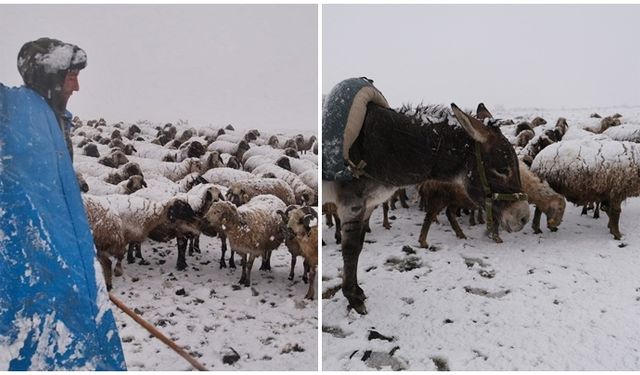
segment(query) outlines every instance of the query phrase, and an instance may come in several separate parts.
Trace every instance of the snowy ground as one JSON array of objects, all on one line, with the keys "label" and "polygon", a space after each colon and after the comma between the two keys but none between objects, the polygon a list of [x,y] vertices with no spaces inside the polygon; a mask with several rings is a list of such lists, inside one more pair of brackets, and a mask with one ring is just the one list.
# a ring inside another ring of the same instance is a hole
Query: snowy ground
[{"label": "snowy ground", "polygon": [[[115,295],[182,347],[210,370],[317,370],[317,301],[303,300],[308,286],[301,281],[302,261],[298,262],[294,281],[288,281],[290,255],[283,245],[272,254],[272,271],[258,271],[260,259],[254,264],[251,288],[238,286],[241,269],[219,269],[220,240],[201,236],[201,253],[187,258],[188,268],[184,271],[177,271],[175,267],[177,252],[175,242],[161,243],[149,240],[142,244],[143,255],[150,265],[124,264],[125,276],[113,278]],[[189,364],[118,309],[114,307],[127,365],[129,370],[191,370]],[[234,357],[234,349],[240,358],[232,365],[222,363],[225,356]]]},{"label": "snowy ground", "polygon": [[[428,238],[431,249],[418,248],[418,237],[423,216],[414,200],[409,208],[390,211],[392,228],[386,231],[382,226],[382,209],[375,210],[371,220],[372,233],[367,234],[359,265],[359,281],[367,296],[368,315],[360,316],[354,311],[347,311],[347,302],[338,288],[341,283],[342,257],[333,238],[334,229],[323,225],[323,295],[323,370],[410,369],[421,370],[640,370],[640,364],[640,258],[640,234],[637,223],[640,212],[640,198],[631,198],[623,205],[620,225],[623,241],[615,241],[607,229],[607,216],[603,212],[600,219],[580,215],[581,208],[568,204],[559,232],[551,233],[543,226],[543,234],[535,235],[529,225],[519,233],[501,233],[504,244],[494,244],[485,234],[484,226],[469,226],[467,215],[458,218],[468,240],[457,240],[443,213],[432,226]],[[639,109],[616,108],[611,110],[547,111],[542,115],[552,125],[560,114],[568,118],[571,127],[578,118],[587,118],[589,113],[598,112],[604,116],[619,112],[627,116],[626,121],[638,123]],[[533,110],[524,117],[541,114]]]}]

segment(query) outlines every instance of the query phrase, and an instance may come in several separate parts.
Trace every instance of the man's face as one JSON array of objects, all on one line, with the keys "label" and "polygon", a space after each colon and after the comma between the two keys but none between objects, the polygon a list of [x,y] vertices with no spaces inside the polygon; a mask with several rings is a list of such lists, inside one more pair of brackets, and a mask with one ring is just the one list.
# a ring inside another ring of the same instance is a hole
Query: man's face
[{"label": "man's face", "polygon": [[62,89],[62,96],[67,102],[74,91],[79,91],[79,83],[78,79],[79,71],[77,70],[70,70],[67,74],[64,81]]}]

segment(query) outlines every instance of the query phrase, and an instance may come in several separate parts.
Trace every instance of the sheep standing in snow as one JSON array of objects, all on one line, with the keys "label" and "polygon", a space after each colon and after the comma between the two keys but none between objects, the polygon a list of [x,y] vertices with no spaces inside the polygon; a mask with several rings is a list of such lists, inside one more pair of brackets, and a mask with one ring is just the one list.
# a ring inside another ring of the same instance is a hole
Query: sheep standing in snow
[{"label": "sheep standing in snow", "polygon": [[341,222],[339,217],[337,214],[337,207],[335,203],[329,202],[323,202],[322,207],[322,212],[325,216],[327,226],[330,228],[334,225],[333,222],[335,219],[336,228],[334,236],[337,244],[341,244]]},{"label": "sheep standing in snow", "polygon": [[306,299],[313,299],[315,292],[315,279],[318,261],[318,248],[317,241],[318,237],[317,212],[308,206],[302,207],[288,207],[286,213],[279,212],[285,222],[287,227],[291,231],[287,235],[290,242],[294,242],[296,245],[289,244],[288,247],[292,255],[292,260],[289,280],[293,279],[295,260],[296,256],[302,256],[305,260],[305,274],[303,277],[308,275],[309,288],[305,296]]},{"label": "sheep standing in snow", "polygon": [[302,205],[308,205],[317,200],[315,191],[304,183],[296,174],[288,171],[276,165],[267,164],[263,164],[253,170],[251,174],[262,176],[265,174],[271,173],[275,177],[283,180],[289,184],[293,190],[296,197],[296,203]]},{"label": "sheep standing in snow", "polygon": [[196,226],[195,214],[186,203],[177,199],[171,199],[160,203],[150,201],[146,199],[129,195],[117,195],[103,196],[83,195],[83,199],[88,216],[90,226],[94,236],[94,240],[98,253],[98,259],[102,265],[107,287],[110,291],[112,285],[110,256],[117,258],[114,275],[118,276],[122,275],[122,263],[126,250],[126,244],[132,242],[142,242],[153,229],[169,220],[174,221],[177,217]]},{"label": "sheep standing in snow", "polygon": [[242,276],[239,283],[245,286],[251,286],[250,273],[255,258],[275,249],[283,242],[283,236],[280,225],[281,217],[275,212],[287,208],[280,199],[272,195],[263,195],[255,197],[240,208],[229,202],[214,202],[205,216],[205,220],[211,225],[222,228],[229,240],[232,251],[242,254]]},{"label": "sheep standing in snow", "polygon": [[640,146],[634,143],[613,141],[605,139],[586,139],[580,140],[563,141],[552,145],[541,151],[532,163],[531,171],[545,179],[554,190],[563,195],[571,202],[580,205],[584,205],[590,202],[602,202],[602,210],[608,214],[609,218],[608,228],[615,239],[620,239],[619,221],[622,203],[626,198],[640,195]]},{"label": "sheep standing in snow", "polygon": [[287,183],[281,180],[272,178],[254,178],[250,179],[240,180],[235,182],[230,185],[226,195],[227,200],[238,206],[245,204],[250,201],[253,197],[260,195],[269,194],[276,196],[287,205],[291,205],[295,204],[295,196],[293,191]]},{"label": "sheep standing in snow", "polygon": [[547,218],[547,226],[551,231],[555,232],[560,224],[562,220],[566,205],[566,202],[563,196],[557,193],[551,188],[547,182],[541,179],[530,171],[524,163],[520,160],[519,166],[523,192],[527,194],[528,202],[535,205],[535,211],[532,226],[534,233],[542,233],[540,226],[540,222],[541,214],[544,213]]}]

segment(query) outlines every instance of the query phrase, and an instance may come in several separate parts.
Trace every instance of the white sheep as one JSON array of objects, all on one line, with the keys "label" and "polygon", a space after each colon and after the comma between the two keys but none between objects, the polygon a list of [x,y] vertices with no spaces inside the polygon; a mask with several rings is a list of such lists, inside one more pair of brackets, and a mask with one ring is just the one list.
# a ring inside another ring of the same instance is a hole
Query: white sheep
[{"label": "white sheep", "polygon": [[99,177],[87,176],[85,180],[92,195],[100,195],[121,194],[126,195],[131,194],[140,189],[147,186],[147,185],[143,177],[139,175],[134,175],[116,185],[108,183]]},{"label": "white sheep", "polygon": [[270,194],[275,196],[282,200],[287,205],[291,205],[295,204],[295,195],[291,187],[283,180],[272,178],[251,178],[249,179],[239,180],[231,184],[228,189],[226,199],[237,206],[241,206],[249,201],[254,197],[259,195]]},{"label": "white sheep", "polygon": [[238,170],[231,168],[223,167],[221,168],[216,168],[209,170],[202,175],[202,178],[211,183],[217,184],[229,187],[233,183],[242,180],[256,178],[257,176],[245,171]]},{"label": "white sheep", "polygon": [[130,156],[130,160],[139,164],[145,174],[163,176],[173,181],[177,181],[194,172],[201,172],[202,168],[202,162],[197,158],[188,158],[179,163],[171,162],[165,162]]},{"label": "white sheep", "polygon": [[605,139],[585,139],[564,141],[553,144],[541,151],[532,163],[531,171],[545,179],[554,190],[563,195],[571,202],[580,205],[584,205],[590,202],[602,202],[602,208],[609,216],[608,228],[615,239],[620,239],[619,220],[621,209],[621,204],[626,198],[640,195],[640,145],[629,142],[622,142]]},{"label": "white sheep", "polygon": [[153,229],[169,220],[179,218],[197,225],[194,213],[189,211],[190,207],[184,202],[174,198],[161,202],[156,202],[131,195],[115,195],[97,196],[85,194],[83,199],[88,216],[90,225],[94,235],[94,242],[98,251],[98,257],[103,267],[107,288],[111,289],[112,284],[111,275],[111,265],[110,256],[116,257],[117,261],[114,274],[119,277],[122,273],[122,266],[121,262],[124,257],[126,244],[132,242],[142,242]]},{"label": "white sheep", "polygon": [[281,179],[288,183],[292,188],[296,196],[296,204],[306,205],[310,204],[316,200],[316,192],[302,181],[296,174],[288,171],[275,165],[263,164],[256,168],[251,172],[255,175],[262,176],[265,174],[271,174],[277,178]]},{"label": "white sheep", "polygon": [[211,224],[221,228],[226,234],[229,239],[231,250],[242,254],[243,262],[242,276],[239,283],[245,286],[251,286],[250,275],[252,266],[255,258],[273,250],[279,247],[284,238],[281,228],[281,218],[275,211],[284,210],[286,206],[280,199],[272,195],[260,195],[252,199],[241,207],[237,207],[229,202],[214,202],[205,216],[205,220]]}]

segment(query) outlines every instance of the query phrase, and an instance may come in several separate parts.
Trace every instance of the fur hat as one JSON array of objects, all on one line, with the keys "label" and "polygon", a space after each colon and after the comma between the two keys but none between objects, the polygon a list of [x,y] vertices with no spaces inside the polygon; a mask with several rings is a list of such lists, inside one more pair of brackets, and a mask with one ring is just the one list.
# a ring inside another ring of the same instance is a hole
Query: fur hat
[{"label": "fur hat", "polygon": [[24,44],[19,52],[17,62],[18,69],[26,86],[36,91],[50,101],[56,102],[56,96],[61,92],[65,77],[69,70],[76,70],[85,69],[87,62],[87,57],[85,51],[75,45],[66,43],[59,40],[48,38],[41,38],[37,40],[28,42]]}]

